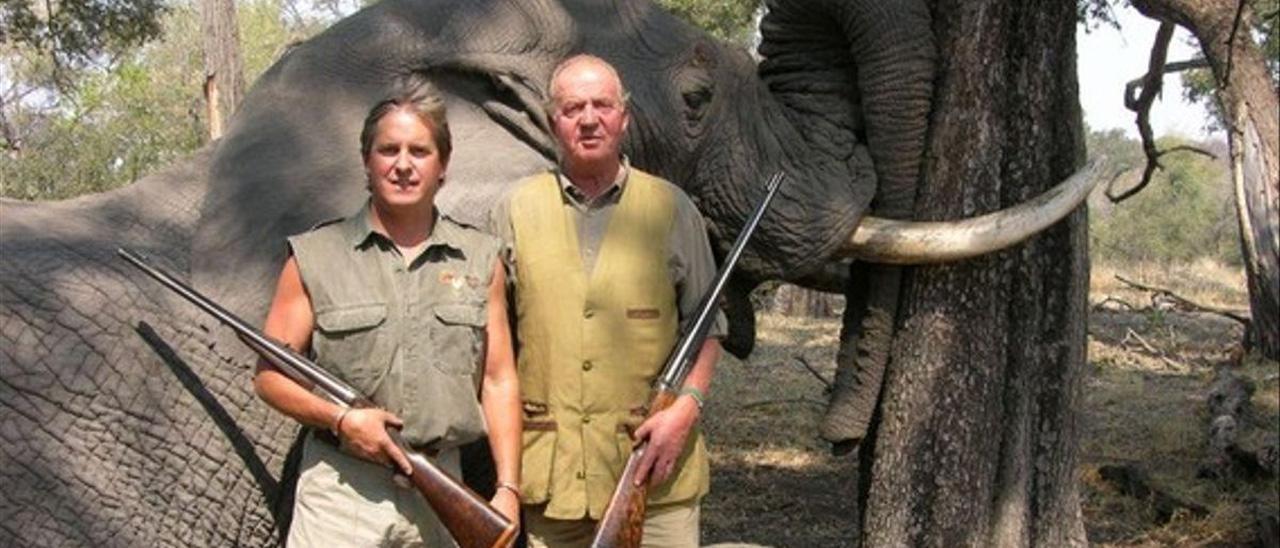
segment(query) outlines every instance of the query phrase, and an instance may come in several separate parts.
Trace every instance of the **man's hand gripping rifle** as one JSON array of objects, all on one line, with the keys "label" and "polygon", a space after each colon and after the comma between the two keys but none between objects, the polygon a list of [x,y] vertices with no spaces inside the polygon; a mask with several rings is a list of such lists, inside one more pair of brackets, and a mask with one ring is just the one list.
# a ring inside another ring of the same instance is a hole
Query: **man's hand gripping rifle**
[{"label": "man's hand gripping rifle", "polygon": [[[411,462],[412,472],[408,479],[427,501],[447,529],[462,548],[492,548],[509,546],[516,531],[516,526],[470,489],[446,473],[424,455],[409,448],[397,431],[393,429],[386,433]],[[344,382],[305,357],[257,330],[216,303],[166,272],[150,265],[128,250],[118,248],[118,255],[234,331],[241,341],[296,382],[308,386],[318,387],[322,393],[340,405],[354,408],[375,407],[374,403]]]}]

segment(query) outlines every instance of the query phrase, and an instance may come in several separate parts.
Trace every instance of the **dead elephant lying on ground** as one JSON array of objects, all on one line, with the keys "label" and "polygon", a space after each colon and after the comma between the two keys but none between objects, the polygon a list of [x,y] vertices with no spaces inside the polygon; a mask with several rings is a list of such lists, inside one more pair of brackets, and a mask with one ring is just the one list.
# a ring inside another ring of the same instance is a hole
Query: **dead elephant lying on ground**
[{"label": "dead elephant lying on ground", "polygon": [[[787,279],[839,288],[849,279],[848,258],[903,263],[969,256],[1011,244],[1068,213],[1081,193],[1083,177],[1045,204],[962,226],[966,246],[950,250],[955,225],[902,226],[866,216],[874,198],[877,215],[906,218],[915,192],[937,67],[928,7],[919,1],[885,5],[798,0],[773,2],[763,25],[762,63],[715,41],[646,1],[604,6],[590,0],[464,1],[388,0],[360,12],[289,52],[254,85],[223,140],[122,190],[58,203],[1,202],[4,229],[0,236],[0,399],[7,408],[3,418],[3,545],[263,545],[286,523],[273,509],[287,507],[287,471],[281,472],[296,427],[259,403],[251,392],[249,352],[205,318],[133,273],[113,255],[119,245],[141,250],[169,269],[186,274],[199,289],[250,321],[261,320],[284,253],[283,237],[350,210],[364,198],[356,136],[367,107],[404,77],[427,77],[447,93],[456,148],[440,205],[463,220],[479,224],[510,183],[553,164],[554,153],[541,105],[550,68],[569,53],[587,50],[614,61],[630,89],[632,116],[627,153],[634,164],[681,184],[698,203],[720,252],[729,244],[772,171],[783,170],[790,178],[746,257],[731,306],[743,307],[747,290],[764,279]],[[860,438],[876,398],[875,363],[860,363],[844,375],[827,433],[836,440]],[[751,315],[738,313],[729,347],[742,354],[752,346]],[[892,269],[871,273],[879,281],[896,279]],[[863,293],[870,307],[886,301]]]}]

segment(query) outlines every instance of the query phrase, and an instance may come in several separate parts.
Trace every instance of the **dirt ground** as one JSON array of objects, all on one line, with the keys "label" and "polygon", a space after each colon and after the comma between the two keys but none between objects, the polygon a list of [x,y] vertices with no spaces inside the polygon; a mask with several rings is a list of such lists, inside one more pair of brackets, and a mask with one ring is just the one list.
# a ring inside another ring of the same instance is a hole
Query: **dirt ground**
[{"label": "dirt ground", "polygon": [[[1277,514],[1276,478],[1251,481],[1196,478],[1208,454],[1206,397],[1216,369],[1229,368],[1251,380],[1256,388],[1242,438],[1252,444],[1275,439],[1280,413],[1278,365],[1240,356],[1241,324],[1220,315],[1156,307],[1149,292],[1133,289],[1115,279],[1116,269],[1095,266],[1092,286],[1088,366],[1080,457],[1082,509],[1091,544],[1102,546],[1249,546],[1255,543],[1257,514]],[[717,372],[714,398],[708,404],[703,421],[710,443],[713,471],[711,495],[703,502],[703,543],[744,543],[783,547],[846,546],[851,535],[853,463],[849,458],[831,457],[828,445],[817,437],[817,425],[824,405],[823,384],[801,361],[807,361],[824,379],[833,376],[838,320],[761,315],[757,351],[745,362],[726,356]],[[1239,272],[1214,265],[1193,265],[1186,270],[1129,268],[1122,274],[1128,279],[1166,288],[1198,303],[1247,313],[1247,302]],[[1151,486],[1186,506],[1167,511],[1155,498],[1128,495],[1098,472],[1105,466],[1127,466],[1144,474]]]}]

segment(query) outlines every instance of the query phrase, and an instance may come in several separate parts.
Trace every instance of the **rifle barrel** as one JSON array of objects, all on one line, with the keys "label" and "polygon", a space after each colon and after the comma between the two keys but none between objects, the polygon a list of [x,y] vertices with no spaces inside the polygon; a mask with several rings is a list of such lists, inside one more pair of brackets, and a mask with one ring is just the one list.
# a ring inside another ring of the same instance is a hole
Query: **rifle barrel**
[{"label": "rifle barrel", "polygon": [[[408,457],[415,471],[409,479],[424,497],[462,548],[495,548],[509,545],[516,532],[515,524],[508,520],[475,493],[442,470],[422,454],[412,449],[395,430],[387,430],[389,437]],[[324,393],[342,405],[356,407],[371,405],[368,399],[341,380],[288,347],[258,331],[238,317],[168,273],[149,264],[145,260],[128,250],[120,248],[116,251],[124,259],[234,331],[247,346],[297,380],[306,380],[320,387]]]},{"label": "rifle barrel", "polygon": [[117,253],[123,258],[185,299],[203,310],[231,329],[255,351],[263,350],[272,355],[268,359],[275,365],[291,369],[300,376],[321,388],[324,392],[345,405],[351,405],[362,397],[357,391],[327,371],[318,367],[283,344],[259,332],[243,320],[165,271],[149,264],[142,258],[123,248],[118,248]]},{"label": "rifle barrel", "polygon": [[696,315],[689,332],[682,336],[664,367],[657,384],[660,389],[673,390],[678,389],[688,372],[688,366],[708,333],[721,295],[749,240],[754,233],[786,176],[780,171],[772,175],[766,186],[766,194],[738,235],[734,243],[717,273],[710,288],[699,303]]},{"label": "rifle barrel", "polygon": [[[748,242],[754,233],[784,179],[783,172],[777,172],[769,180],[765,196],[749,218],[717,273],[711,286],[701,299],[693,322],[687,332],[683,333],[670,354],[653,388],[653,394],[648,406],[649,417],[669,407],[677,396],[676,391],[684,381],[709,330],[719,299]],[[598,523],[590,547],[595,548],[639,548],[643,533],[643,522],[647,501],[647,484],[636,486],[634,482],[643,453],[649,449],[648,440],[643,440],[633,449],[603,515]]]}]

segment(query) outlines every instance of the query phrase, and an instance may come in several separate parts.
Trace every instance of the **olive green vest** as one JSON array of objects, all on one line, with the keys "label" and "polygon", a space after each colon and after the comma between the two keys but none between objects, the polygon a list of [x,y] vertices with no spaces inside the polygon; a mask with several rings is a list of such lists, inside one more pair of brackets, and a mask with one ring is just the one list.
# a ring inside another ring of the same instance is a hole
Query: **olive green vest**
[{"label": "olive green vest", "polygon": [[[525,411],[521,499],[528,504],[548,503],[543,515],[556,519],[600,518],[633,446],[628,431],[643,420],[652,382],[661,369],[677,335],[678,318],[676,294],[668,271],[666,246],[674,223],[674,194],[668,183],[632,168],[620,201],[613,211],[593,271],[585,274],[573,220],[553,174],[546,173],[522,182],[513,193],[510,210],[514,237],[519,374]],[[651,506],[701,498],[709,488],[708,460],[700,431],[695,427],[679,460],[676,476],[649,493]]]},{"label": "olive green vest", "polygon": [[484,435],[485,427],[477,396],[482,375],[488,291],[501,243],[496,239],[439,215],[423,252],[409,267],[387,238],[372,231],[367,204],[359,213],[339,223],[329,224],[289,239],[316,318],[311,343],[316,362],[404,421],[403,435],[408,444],[441,449],[461,445]]}]

